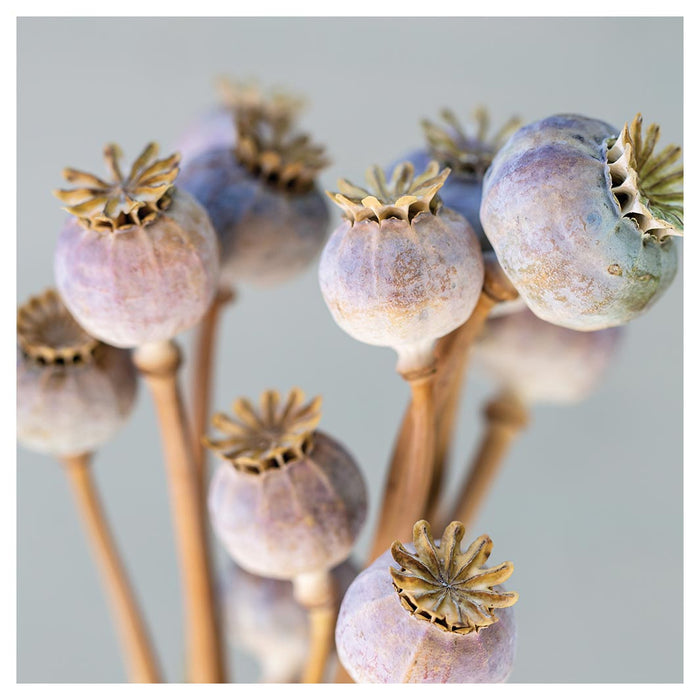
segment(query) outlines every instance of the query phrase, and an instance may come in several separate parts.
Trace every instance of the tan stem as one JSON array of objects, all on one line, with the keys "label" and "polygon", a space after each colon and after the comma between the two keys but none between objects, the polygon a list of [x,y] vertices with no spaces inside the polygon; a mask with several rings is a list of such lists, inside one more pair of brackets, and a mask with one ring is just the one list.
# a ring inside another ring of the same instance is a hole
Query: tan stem
[{"label": "tan stem", "polygon": [[333,649],[335,625],[338,609],[338,604],[335,583],[331,574],[327,571],[303,574],[293,580],[295,599],[308,610],[309,618],[310,640],[309,653],[302,677],[302,683],[322,683],[328,660]]},{"label": "tan stem", "polygon": [[211,575],[211,564],[206,531],[202,496],[197,477],[187,421],[177,377],[181,359],[179,348],[171,340],[142,346],[134,352],[134,362],[146,381],[152,394],[159,421],[168,479],[172,512],[183,587],[187,641],[188,678],[193,682],[225,682],[225,672],[222,647]]},{"label": "tan stem", "polygon": [[337,684],[351,684],[355,682],[350,675],[338,660],[338,666],[333,682]]},{"label": "tan stem", "polygon": [[233,291],[228,288],[221,288],[195,331],[192,372],[191,378],[192,416],[192,442],[198,479],[203,495],[206,487],[206,462],[207,452],[201,439],[207,430],[211,399],[212,379],[217,336],[222,310],[235,299]]},{"label": "tan stem", "polygon": [[143,618],[108,525],[92,476],[90,466],[91,456],[86,454],[61,458],[87,534],[91,542],[93,553],[102,577],[103,583],[121,642],[122,651],[125,658],[130,681],[138,683],[160,683],[161,679],[155,653]]},{"label": "tan stem", "polygon": [[461,521],[467,530],[472,526],[486,497],[489,492],[512,443],[517,434],[525,428],[528,422],[528,410],[514,394],[504,393],[486,405],[484,412],[486,425],[480,446],[464,481],[455,505],[450,516],[442,519],[441,527],[454,520]]},{"label": "tan stem", "polygon": [[394,540],[410,541],[414,523],[424,517],[426,504],[432,479],[435,441],[435,410],[434,396],[435,370],[434,366],[423,371],[408,373],[404,375],[411,388],[410,420],[409,439],[399,442],[390,468],[378,525],[368,562],[372,561],[384,552]]}]

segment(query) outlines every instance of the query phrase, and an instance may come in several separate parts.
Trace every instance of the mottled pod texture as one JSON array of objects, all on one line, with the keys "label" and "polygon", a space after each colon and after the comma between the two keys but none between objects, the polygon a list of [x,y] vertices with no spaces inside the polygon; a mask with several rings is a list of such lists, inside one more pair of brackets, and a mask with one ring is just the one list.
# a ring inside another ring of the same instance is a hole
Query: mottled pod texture
[{"label": "mottled pod texture", "polygon": [[136,373],[128,351],[101,345],[90,362],[61,365],[41,365],[18,352],[17,369],[17,430],[19,442],[30,449],[56,456],[71,456],[94,451],[112,438],[128,418],[134,403],[137,385]]},{"label": "mottled pod texture", "polygon": [[238,162],[232,148],[220,148],[203,153],[188,163],[179,176],[178,183],[194,196],[207,210],[222,245],[222,282],[232,285],[243,282],[261,286],[269,286],[291,279],[308,267],[318,254],[328,234],[329,214],[325,198],[314,188],[307,192],[287,191],[265,182],[263,178],[254,176]]},{"label": "mottled pod texture", "polygon": [[[516,627],[512,608],[497,610],[499,622],[477,632],[462,634],[446,631],[428,621],[414,617],[401,604],[390,575],[390,567],[398,568],[388,550],[354,580],[343,599],[336,627],[336,647],[340,661],[357,683],[496,683],[505,681],[513,668],[516,643]],[[416,552],[412,545],[405,544],[407,550]]]},{"label": "mottled pod texture", "polygon": [[625,324],[647,309],[671,283],[677,269],[677,251],[670,236],[661,242],[650,236],[643,238],[634,220],[623,216],[611,188],[611,179],[607,163],[607,140],[618,136],[619,130],[601,121],[575,115],[558,115],[534,123],[520,129],[497,154],[485,177],[481,209],[481,222],[503,268],[531,310],[543,320],[577,330],[588,331]]},{"label": "mottled pod texture", "polygon": [[319,277],[322,294],[336,323],[352,337],[369,344],[399,348],[432,341],[445,335],[466,321],[476,304],[483,284],[484,266],[477,238],[465,218],[443,207],[437,215],[427,212],[420,213],[410,222],[397,218],[355,222],[343,221],[330,238],[322,254],[319,270]]},{"label": "mottled pod texture", "polygon": [[575,403],[587,397],[602,380],[605,372],[613,360],[623,334],[622,328],[618,327],[589,332],[576,331],[551,324],[538,318],[528,309],[505,316],[489,319],[473,350],[475,366],[493,379],[506,390],[513,392],[528,405],[535,403]]},{"label": "mottled pod texture", "polygon": [[363,477],[354,460],[344,447],[323,432],[315,431],[310,453],[277,469],[269,469],[257,474],[244,473],[226,461],[220,465],[211,482],[209,490],[209,511],[214,531],[232,558],[247,571],[261,576],[289,579],[303,573],[328,570],[348,557],[364,521],[367,508],[367,495]]},{"label": "mottled pod texture", "polygon": [[174,191],[171,205],[149,224],[115,232],[98,232],[84,227],[75,219],[70,219],[61,231],[56,249],[54,267],[56,284],[67,307],[83,328],[93,336],[117,347],[136,347],[148,342],[168,340],[196,325],[209,306],[217,289],[219,269],[219,248],[216,236],[205,210],[186,192],[179,188]]}]

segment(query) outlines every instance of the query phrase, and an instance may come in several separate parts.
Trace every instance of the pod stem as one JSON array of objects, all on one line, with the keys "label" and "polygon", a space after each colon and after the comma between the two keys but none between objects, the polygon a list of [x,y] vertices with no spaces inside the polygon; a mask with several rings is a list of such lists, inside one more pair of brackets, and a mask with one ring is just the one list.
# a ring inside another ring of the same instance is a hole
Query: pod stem
[{"label": "pod stem", "polygon": [[233,301],[235,297],[233,290],[227,287],[222,287],[218,291],[212,303],[196,329],[193,352],[193,365],[191,377],[192,423],[192,441],[197,475],[203,497],[206,492],[207,470],[207,451],[202,441],[202,437],[206,431],[210,414],[213,371],[215,360],[216,341],[222,313],[227,305]]},{"label": "pod stem", "polygon": [[293,581],[295,600],[307,609],[309,617],[310,639],[309,653],[302,677],[302,683],[321,683],[329,657],[333,648],[335,624],[338,611],[338,600],[335,582],[329,570],[297,575]]},{"label": "pod stem", "polygon": [[454,507],[450,515],[440,520],[445,524],[455,520],[461,521],[467,530],[473,525],[515,438],[528,424],[528,410],[517,396],[511,393],[504,392],[486,404],[484,411],[486,424],[480,445],[463,483]]},{"label": "pod stem", "polygon": [[399,439],[390,468],[385,488],[379,523],[371,549],[368,563],[383,553],[397,537],[403,541],[410,539],[414,523],[423,517],[432,479],[435,445],[435,409],[434,392],[436,369],[434,364],[424,369],[402,373],[403,378],[410,383],[411,401],[408,412],[409,420],[404,439]]},{"label": "pod stem", "polygon": [[225,682],[225,672],[220,631],[217,618],[202,495],[197,475],[184,406],[177,379],[177,372],[181,362],[180,350],[172,340],[145,344],[134,351],[134,363],[143,376],[152,395],[159,421],[169,487],[171,505],[183,587],[187,644],[188,675],[192,682]]},{"label": "pod stem", "polygon": [[87,536],[90,540],[94,557],[101,574],[104,587],[121,642],[122,652],[125,658],[130,681],[137,683],[160,683],[161,679],[157,660],[146,625],[112,535],[91,473],[91,454],[61,457]]}]

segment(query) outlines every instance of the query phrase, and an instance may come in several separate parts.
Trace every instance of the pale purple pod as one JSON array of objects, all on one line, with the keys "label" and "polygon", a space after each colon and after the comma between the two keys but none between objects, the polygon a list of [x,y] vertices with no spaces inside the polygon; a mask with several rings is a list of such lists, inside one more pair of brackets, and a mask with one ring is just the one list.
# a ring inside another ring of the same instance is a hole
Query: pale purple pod
[{"label": "pale purple pod", "polygon": [[221,281],[232,286],[243,282],[265,287],[281,283],[295,277],[308,267],[317,256],[328,234],[329,214],[325,199],[315,187],[301,192],[286,190],[267,182],[261,177],[252,175],[248,168],[240,164],[232,148],[225,147],[203,153],[189,162],[180,175],[178,182],[204,206],[210,217],[222,247]]},{"label": "pale purple pod", "polygon": [[316,430],[310,452],[277,468],[267,469],[259,473],[250,473],[238,469],[228,461],[220,465],[210,484],[208,501],[211,523],[217,536],[232,558],[248,572],[273,578],[291,579],[300,574],[328,570],[348,557],[365,519],[367,508],[367,495],[363,476],[353,458],[341,444],[326,434]]},{"label": "pale purple pod", "polygon": [[[396,567],[391,552],[387,551],[357,577],[348,590],[342,602],[336,627],[336,647],[340,662],[357,683],[498,683],[506,681],[514,664],[516,644],[516,626],[512,608],[498,610],[499,621],[474,633],[462,634],[446,631],[427,621],[414,617],[401,605],[390,574],[390,567]],[[405,544],[406,549],[415,553],[413,545]]]},{"label": "pale purple pod", "polygon": [[183,167],[203,153],[215,149],[234,147],[236,140],[233,109],[228,106],[220,105],[201,115],[193,121],[177,141],[176,149],[180,154]]},{"label": "pale purple pod", "polygon": [[[624,133],[605,122],[576,115],[556,115],[521,128],[497,154],[485,177],[480,220],[505,272],[533,312],[543,320],[575,330],[587,331],[625,324],[650,307],[668,287],[676,274],[677,254],[670,231],[677,225],[673,214],[668,221],[654,222],[652,215],[663,218],[642,191],[642,179],[627,166],[627,180],[613,178],[609,161],[611,144]],[[650,226],[642,223],[652,218]]]},{"label": "pale purple pod", "polygon": [[149,223],[117,231],[98,231],[85,227],[74,217],[67,222],[60,234],[55,254],[54,268],[56,284],[67,307],[79,323],[93,336],[117,347],[136,347],[148,342],[168,340],[197,324],[211,303],[218,287],[219,249],[217,238],[205,210],[183,189],[174,189],[170,206]]},{"label": "pale purple pod", "polygon": [[409,221],[392,217],[376,221],[368,219],[357,222],[343,221],[331,236],[322,254],[319,269],[320,286],[325,301],[336,323],[352,337],[369,344],[392,347],[401,353],[401,349],[415,345],[428,344],[450,332],[466,321],[476,305],[483,283],[484,267],[477,238],[467,221],[456,212],[443,208],[436,214],[422,212]]},{"label": "pale purple pod", "polygon": [[583,400],[599,385],[617,350],[623,334],[620,327],[588,332],[576,331],[545,322],[527,310],[487,320],[484,330],[477,340],[473,352],[475,366],[500,384],[502,388],[513,392],[528,405],[535,403],[573,403]]}]

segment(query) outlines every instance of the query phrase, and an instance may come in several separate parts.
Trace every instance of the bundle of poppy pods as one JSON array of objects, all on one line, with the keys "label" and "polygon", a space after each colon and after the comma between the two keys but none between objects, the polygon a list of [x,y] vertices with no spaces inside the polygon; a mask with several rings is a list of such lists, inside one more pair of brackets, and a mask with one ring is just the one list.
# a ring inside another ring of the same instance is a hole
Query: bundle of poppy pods
[{"label": "bundle of poppy pods", "polygon": [[[179,153],[160,160],[151,142],[127,171],[117,145],[104,148],[109,177],[66,168],[70,189],[55,191],[70,216],[58,237],[55,255],[55,286],[18,308],[18,439],[26,447],[53,455],[63,464],[100,568],[131,681],[162,681],[157,656],[89,472],[94,452],[117,433],[133,407],[139,375],[148,385],[159,420],[182,580],[187,681],[230,682],[224,659],[222,626],[233,643],[258,656],[267,682],[504,682],[515,661],[515,593],[504,589],[514,564],[486,565],[493,545],[487,534],[462,544],[515,436],[528,424],[528,408],[535,402],[579,402],[593,390],[615,353],[622,326],[649,308],[670,285],[677,267],[675,237],[683,234],[683,197],[679,147],[657,149],[658,125],[643,130],[640,115],[621,128],[578,115],[556,115],[522,127],[513,119],[490,138],[485,110],[475,111],[476,129],[468,130],[446,109],[441,123],[423,122],[427,145],[391,166],[369,168],[366,189],[342,179],[330,199],[342,209],[342,224],[329,236],[330,209],[315,180],[327,162],[323,149],[297,128],[300,99],[225,82],[225,101],[188,130]],[[397,370],[410,386],[411,398],[398,432],[366,568],[349,560],[368,509],[363,471],[345,446],[319,429],[320,397],[307,402],[302,392],[263,391],[257,404],[238,397],[228,413],[209,414],[217,329],[238,284],[278,285],[311,265],[320,253],[319,288],[336,324],[359,341],[396,350]],[[486,407],[484,436],[455,499],[448,501],[443,486],[468,359],[500,386]],[[191,402],[180,390],[178,333],[195,328]],[[215,586],[206,525],[210,525],[231,561]],[[221,461],[210,480],[206,462],[210,452]]]}]

